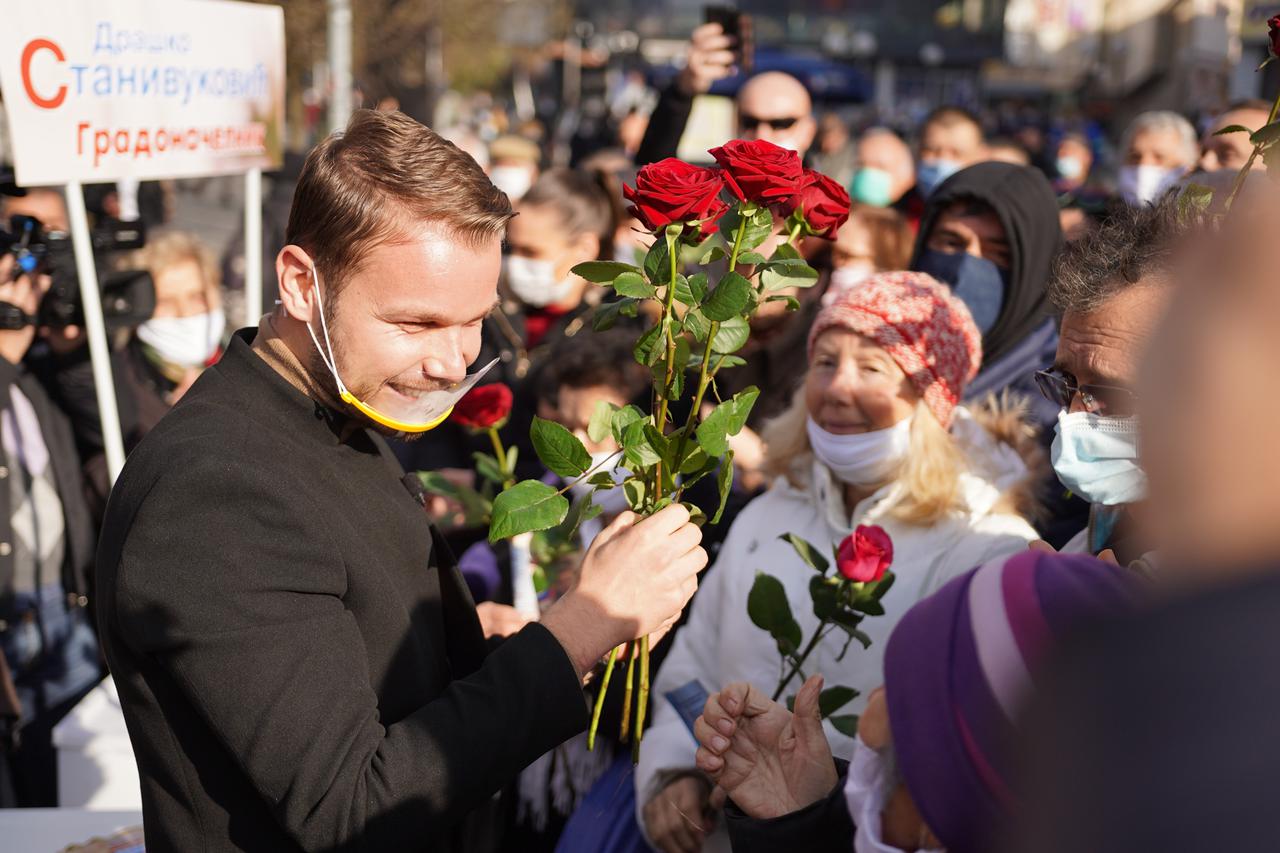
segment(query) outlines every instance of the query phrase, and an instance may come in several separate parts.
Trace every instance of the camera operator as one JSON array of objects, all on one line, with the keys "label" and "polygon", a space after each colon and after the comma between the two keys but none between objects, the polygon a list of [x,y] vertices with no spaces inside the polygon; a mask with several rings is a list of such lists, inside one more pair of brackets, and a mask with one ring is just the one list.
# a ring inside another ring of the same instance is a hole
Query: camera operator
[{"label": "camera operator", "polygon": [[[87,609],[88,575],[95,544],[94,528],[83,498],[80,467],[70,425],[23,363],[36,335],[35,326],[0,330],[0,651],[0,807],[56,806],[56,757],[51,740],[52,728],[101,677],[98,647]],[[11,253],[0,256],[0,300],[34,316],[51,278],[21,271]]]}]

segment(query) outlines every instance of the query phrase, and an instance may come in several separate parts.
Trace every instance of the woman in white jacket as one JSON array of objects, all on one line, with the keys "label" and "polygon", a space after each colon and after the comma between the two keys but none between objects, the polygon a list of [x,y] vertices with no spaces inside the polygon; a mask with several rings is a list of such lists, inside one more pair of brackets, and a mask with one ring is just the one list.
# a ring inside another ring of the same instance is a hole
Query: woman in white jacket
[{"label": "woman in white jacket", "polygon": [[[765,430],[770,466],[779,477],[771,489],[747,506],[736,520],[654,684],[654,726],[645,733],[636,774],[638,818],[648,840],[666,853],[728,850],[727,834],[716,826],[709,781],[695,769],[696,739],[666,694],[684,687],[714,692],[733,682],[747,681],[771,695],[780,675],[780,657],[772,638],[748,619],[747,597],[757,571],[767,571],[781,580],[805,637],[817,628],[807,584],[813,573],[779,537],[791,532],[819,546],[839,542],[861,524],[880,524],[893,540],[895,583],[882,602],[886,615],[868,618],[859,626],[873,640],[869,650],[856,645],[837,663],[845,638],[834,634],[815,650],[805,669],[860,691],[860,698],[841,712],[859,712],[869,692],[882,683],[883,646],[900,616],[955,576],[989,560],[1025,549],[1037,537],[1010,497],[1030,476],[1017,450],[994,436],[957,403],[981,362],[980,335],[967,309],[943,286],[925,274],[896,272],[874,276],[821,311],[810,334],[808,371],[791,409]],[[834,755],[849,758],[852,739],[825,727]]]}]

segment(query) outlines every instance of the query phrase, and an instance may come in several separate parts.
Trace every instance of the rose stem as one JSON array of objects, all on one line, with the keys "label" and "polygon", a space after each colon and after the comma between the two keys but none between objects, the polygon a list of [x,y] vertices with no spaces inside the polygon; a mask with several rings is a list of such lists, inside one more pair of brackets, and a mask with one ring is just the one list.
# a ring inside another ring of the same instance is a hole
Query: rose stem
[{"label": "rose stem", "polygon": [[604,700],[610,682],[618,651],[616,647],[610,652],[607,662],[606,667],[595,703],[588,735],[588,750],[593,750],[597,730]]},{"label": "rose stem", "polygon": [[790,671],[781,682],[772,697],[774,701],[778,701],[786,687],[800,671],[802,666],[818,644],[823,635],[823,630],[828,623],[824,621],[820,621],[812,637],[798,658],[793,658],[793,665]]},{"label": "rose stem", "polygon": [[[1245,180],[1250,173],[1253,165],[1262,148],[1262,144],[1256,144],[1244,166],[1236,176],[1229,194],[1224,204],[1224,210],[1229,211],[1234,200],[1241,189]],[[1280,113],[1280,93],[1271,107],[1267,125],[1273,124]]]},{"label": "rose stem", "polygon": [[635,647],[632,643],[627,643],[628,662],[625,685],[620,731],[620,741],[625,741],[628,737],[633,695],[634,672],[636,662]]},{"label": "rose stem", "polygon": [[496,460],[500,469],[504,475],[504,481],[503,485],[504,489],[511,488],[514,484],[514,471],[507,471],[507,466],[506,453],[499,437],[498,432],[493,426],[486,429],[489,435],[495,454]]},{"label": "rose stem", "polygon": [[636,709],[636,716],[635,735],[632,742],[632,752],[633,764],[638,764],[640,747],[643,735],[649,689],[649,636],[640,637],[640,689]]}]

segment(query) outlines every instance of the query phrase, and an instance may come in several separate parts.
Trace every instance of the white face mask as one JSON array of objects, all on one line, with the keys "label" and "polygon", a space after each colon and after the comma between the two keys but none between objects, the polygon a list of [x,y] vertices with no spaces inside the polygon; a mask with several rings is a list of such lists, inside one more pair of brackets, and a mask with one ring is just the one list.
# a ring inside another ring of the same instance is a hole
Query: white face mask
[{"label": "white face mask", "polygon": [[863,282],[873,274],[873,270],[863,266],[846,266],[832,270],[828,287],[821,299],[823,306],[828,306],[842,295]]},{"label": "white face mask", "polygon": [[1152,165],[1130,166],[1121,167],[1118,178],[1118,187],[1125,201],[1133,206],[1148,204],[1157,200],[1172,186],[1176,183],[1181,174],[1181,170]]},{"label": "white face mask", "polygon": [[154,317],[141,324],[137,330],[138,339],[156,351],[162,359],[177,366],[190,367],[203,367],[218,350],[225,327],[225,315],[221,309],[214,309],[206,313],[184,317]]},{"label": "white face mask", "polygon": [[[609,489],[602,488],[594,491],[593,502],[600,507],[603,515],[616,515],[630,508],[623,489],[620,485]],[[603,466],[595,473],[608,472],[615,483],[622,483],[630,474],[629,470],[616,464],[622,458],[618,451],[612,452],[597,452],[591,454],[592,462],[589,471],[599,465]],[[573,483],[570,489],[575,498],[583,499],[592,494],[593,486],[584,478]],[[615,463],[614,467],[607,467],[610,461]]]},{"label": "white face mask", "polygon": [[[854,853],[901,853],[901,848],[891,846],[882,840],[881,816],[885,805],[898,783],[890,751],[883,755],[865,744],[860,737],[855,739],[854,752],[850,763],[844,792],[850,815],[856,827],[854,842]],[[919,853],[943,853],[942,848],[925,849],[920,847]]]},{"label": "white face mask", "polygon": [[576,282],[571,276],[561,280],[556,279],[554,265],[551,261],[527,258],[515,255],[507,255],[504,259],[504,268],[506,283],[516,297],[523,303],[531,307],[540,308],[562,302],[571,294]]},{"label": "white face mask", "polygon": [[870,486],[886,481],[906,457],[910,443],[910,433],[913,417],[909,417],[888,428],[854,434],[834,434],[823,429],[809,416],[806,425],[810,444],[817,459],[831,470],[841,482],[857,486]]},{"label": "white face mask", "polygon": [[515,202],[522,198],[531,186],[533,181],[532,173],[528,168],[517,166],[499,166],[493,168],[490,177],[491,182],[500,190],[506,194],[511,202]]},{"label": "white face mask", "polygon": [[1111,506],[1133,503],[1143,499],[1147,491],[1147,477],[1138,464],[1138,422],[1136,417],[1109,417],[1082,412],[1070,413],[1064,410],[1060,413],[1051,450],[1052,465],[1060,481],[1074,493],[1090,503]]}]

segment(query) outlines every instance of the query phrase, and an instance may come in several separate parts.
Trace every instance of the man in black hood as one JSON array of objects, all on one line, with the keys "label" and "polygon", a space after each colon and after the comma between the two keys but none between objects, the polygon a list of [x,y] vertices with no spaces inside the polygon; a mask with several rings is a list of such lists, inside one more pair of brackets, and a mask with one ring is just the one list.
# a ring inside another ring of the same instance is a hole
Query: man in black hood
[{"label": "man in black hood", "polygon": [[1053,364],[1058,337],[1056,321],[1050,314],[1046,291],[1052,261],[1063,243],[1057,204],[1049,181],[1036,169],[999,162],[984,162],[965,168],[947,179],[927,201],[910,269],[927,273],[950,285],[970,309],[983,335],[983,365],[966,394],[972,400],[1009,388],[1030,402],[1032,419],[1042,427],[1051,428],[1058,413],[1037,391],[1032,374]]}]

